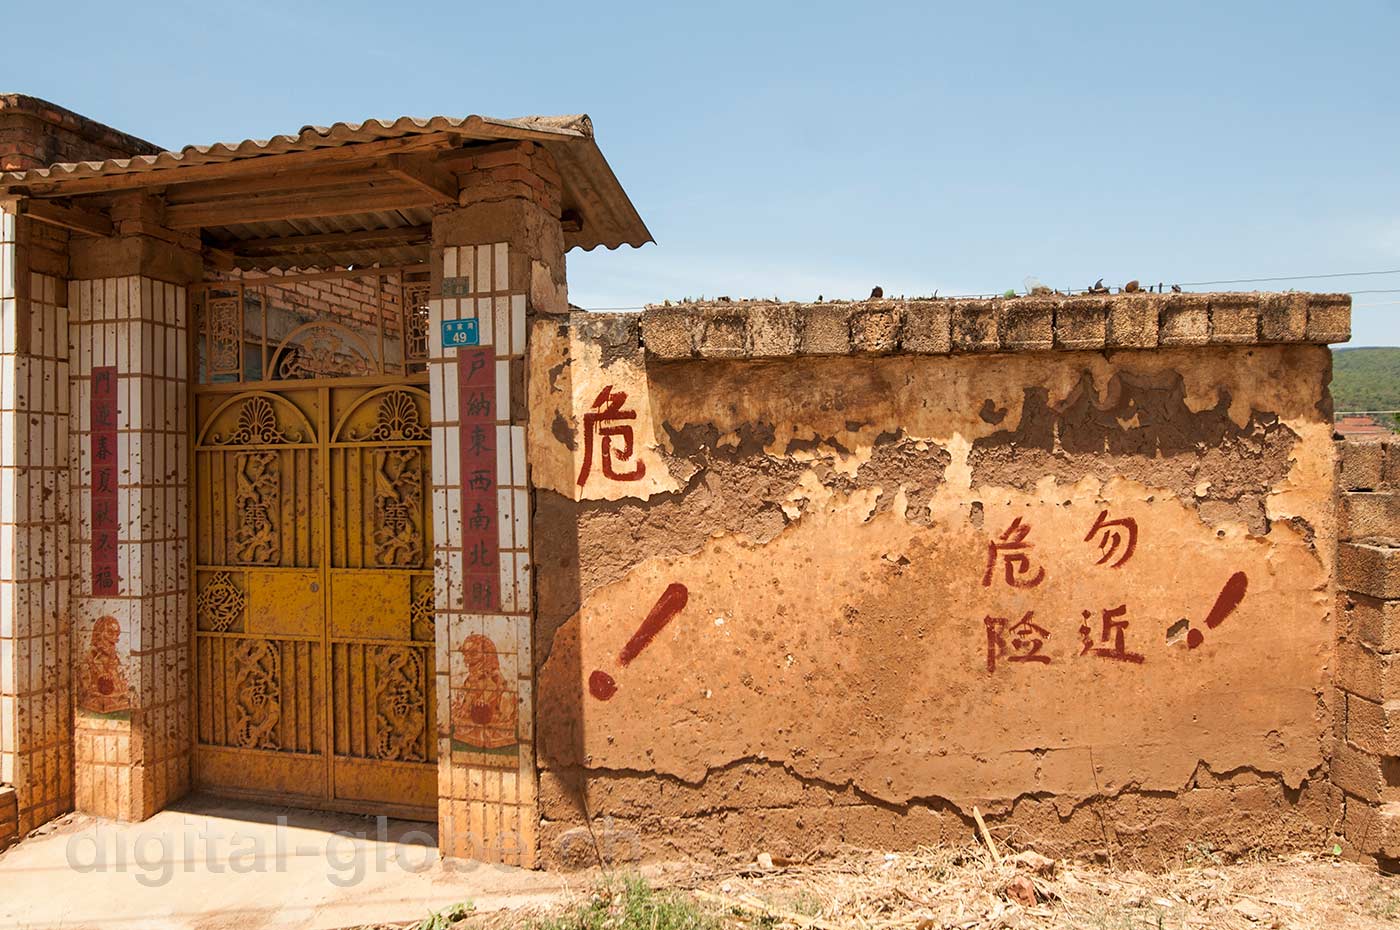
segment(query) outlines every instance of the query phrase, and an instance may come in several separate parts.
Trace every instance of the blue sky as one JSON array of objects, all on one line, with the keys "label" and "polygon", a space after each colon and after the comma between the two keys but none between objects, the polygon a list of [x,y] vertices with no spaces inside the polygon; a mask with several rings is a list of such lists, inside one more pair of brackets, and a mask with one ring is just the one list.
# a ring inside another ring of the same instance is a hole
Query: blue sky
[{"label": "blue sky", "polygon": [[[990,292],[1022,287],[1028,275],[1057,288],[1104,281],[1185,282],[1400,268],[1400,3],[1258,3],[877,4],[835,3],[580,4],[364,3],[68,3],[6,9],[0,89],[41,96],[166,146],[265,136],[313,123],[404,115],[590,113],[603,150],[659,242],[641,249],[569,254],[571,298],[585,308],[622,307],[689,296],[862,297],[877,283],[889,294]],[[1396,291],[1355,296],[1354,345],[1400,344],[1400,274],[1259,285],[1278,288]]]}]

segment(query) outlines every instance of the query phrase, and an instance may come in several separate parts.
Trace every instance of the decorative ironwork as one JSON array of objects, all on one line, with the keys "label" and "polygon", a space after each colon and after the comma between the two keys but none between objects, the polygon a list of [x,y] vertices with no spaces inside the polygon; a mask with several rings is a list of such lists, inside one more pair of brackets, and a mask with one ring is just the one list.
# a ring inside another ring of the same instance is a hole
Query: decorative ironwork
[{"label": "decorative ironwork", "polygon": [[429,299],[429,287],[427,283],[405,285],[404,291],[406,330],[405,358],[409,360],[424,360],[428,357]]},{"label": "decorative ironwork", "polygon": [[244,748],[276,750],[282,748],[276,731],[281,718],[281,655],[275,642],[259,639],[242,640],[233,648],[231,657],[233,678],[232,699],[233,718],[232,739],[234,745]]},{"label": "decorative ironwork", "polygon": [[375,646],[368,653],[374,672],[373,702],[376,723],[373,753],[379,759],[412,762],[425,762],[426,690],[423,672],[423,662],[418,649],[398,646]]},{"label": "decorative ironwork", "polygon": [[[425,376],[392,375],[348,382],[342,379],[288,381],[229,393],[227,388],[195,388],[199,431],[191,477],[198,509],[192,601],[198,691],[197,754],[240,753],[244,764],[200,766],[200,778],[205,786],[276,800],[291,791],[300,801],[371,810],[388,803],[429,814],[436,791],[435,643],[428,402]],[[266,357],[275,372],[281,355],[269,347]],[[291,344],[304,343],[307,329],[291,332]]]},{"label": "decorative ironwork", "polygon": [[199,616],[204,621],[203,628],[217,632],[226,632],[242,619],[246,600],[245,594],[235,585],[229,572],[217,572],[198,594],[196,604]]},{"label": "decorative ironwork", "polygon": [[419,590],[410,603],[410,622],[411,634],[415,640],[431,641],[435,639],[435,601],[433,585],[431,579],[423,579]]},{"label": "decorative ironwork", "polygon": [[421,441],[430,439],[431,433],[421,422],[419,406],[413,395],[405,391],[395,390],[383,394],[378,406],[376,424],[361,436],[351,431],[350,438],[354,441]]},{"label": "decorative ironwork", "polygon": [[226,437],[215,432],[210,438],[210,442],[219,445],[265,445],[302,442],[303,438],[299,432],[279,427],[272,403],[266,397],[254,396],[245,400],[239,411],[236,429]]},{"label": "decorative ironwork", "polygon": [[241,300],[237,297],[211,298],[207,303],[206,324],[209,340],[209,369],[211,373],[242,373],[242,345],[243,317]]},{"label": "decorative ironwork", "polygon": [[239,452],[235,457],[236,494],[235,506],[238,522],[234,535],[232,561],[252,565],[277,565],[280,560],[280,542],[278,528],[280,496],[280,478],[278,468],[278,452]]},{"label": "decorative ironwork", "polygon": [[421,449],[409,447],[375,450],[374,556],[377,564],[387,566],[418,566],[421,562],[423,550],[422,516],[423,482]]},{"label": "decorative ironwork", "polygon": [[327,323],[313,323],[301,328],[302,341],[292,342],[290,336],[279,349],[276,376],[285,379],[362,376],[371,373],[371,363],[366,353],[353,348],[347,336],[354,335],[340,325]]}]

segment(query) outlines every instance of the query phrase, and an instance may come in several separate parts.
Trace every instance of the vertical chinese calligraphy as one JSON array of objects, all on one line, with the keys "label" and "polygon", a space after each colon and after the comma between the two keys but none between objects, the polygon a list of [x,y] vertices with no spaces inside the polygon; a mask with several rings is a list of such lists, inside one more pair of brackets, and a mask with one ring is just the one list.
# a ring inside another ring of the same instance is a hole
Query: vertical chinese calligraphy
[{"label": "vertical chinese calligraphy", "polygon": [[91,532],[92,592],[93,596],[116,596],[119,592],[118,561],[118,507],[117,430],[118,409],[117,398],[117,370],[113,365],[93,369],[90,403],[92,480],[91,489]]},{"label": "vertical chinese calligraphy", "polygon": [[583,461],[577,481],[580,487],[585,486],[592,469],[595,442],[601,445],[600,455],[602,471],[605,477],[618,481],[637,481],[645,475],[645,463],[638,459],[629,470],[620,470],[618,466],[632,460],[636,451],[634,431],[629,422],[636,419],[637,413],[624,407],[628,397],[627,392],[613,391],[612,385],[607,385],[596,397],[589,412],[583,415]]},{"label": "vertical chinese calligraphy", "polygon": [[496,391],[494,354],[491,347],[458,349],[459,441],[463,532],[463,564],[464,606],[469,611],[496,612],[500,610],[499,537],[499,509],[497,493],[496,426],[494,412]]}]

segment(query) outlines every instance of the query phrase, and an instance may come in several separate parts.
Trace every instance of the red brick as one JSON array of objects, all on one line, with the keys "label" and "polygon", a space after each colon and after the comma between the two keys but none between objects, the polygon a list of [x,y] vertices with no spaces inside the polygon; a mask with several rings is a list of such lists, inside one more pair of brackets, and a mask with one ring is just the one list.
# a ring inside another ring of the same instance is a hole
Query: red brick
[{"label": "red brick", "polygon": [[483,169],[511,165],[530,165],[531,157],[530,152],[525,149],[523,145],[516,144],[509,147],[493,151],[484,152],[473,157],[473,163],[476,168]]}]

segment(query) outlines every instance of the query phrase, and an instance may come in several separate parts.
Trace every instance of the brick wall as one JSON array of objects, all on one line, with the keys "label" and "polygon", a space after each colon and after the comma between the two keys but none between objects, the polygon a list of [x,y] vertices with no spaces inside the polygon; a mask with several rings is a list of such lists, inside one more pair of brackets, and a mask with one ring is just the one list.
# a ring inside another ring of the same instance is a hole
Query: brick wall
[{"label": "brick wall", "polygon": [[1340,441],[1339,505],[1337,694],[1331,780],[1343,795],[1343,835],[1353,851],[1388,863],[1400,859],[1400,441]]},{"label": "brick wall", "polygon": [[128,157],[139,154],[152,154],[160,150],[158,146],[112,128],[41,99],[19,94],[0,94],[0,170],[25,170],[55,163]]},{"label": "brick wall", "polygon": [[542,146],[531,141],[504,143],[473,150],[470,156],[452,159],[450,169],[457,173],[461,182],[460,205],[467,206],[478,203],[519,198],[533,203],[552,217],[560,216],[562,180],[551,156]]}]

